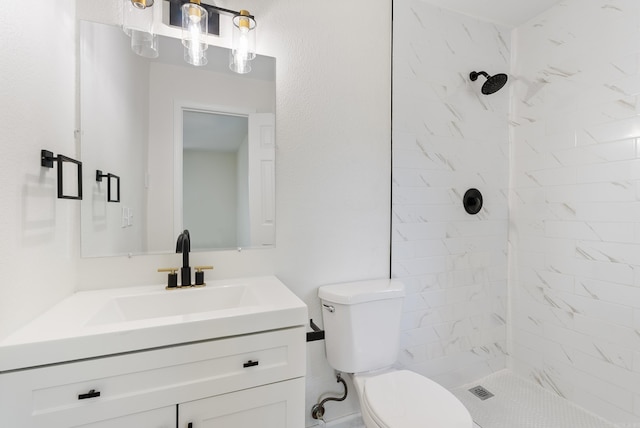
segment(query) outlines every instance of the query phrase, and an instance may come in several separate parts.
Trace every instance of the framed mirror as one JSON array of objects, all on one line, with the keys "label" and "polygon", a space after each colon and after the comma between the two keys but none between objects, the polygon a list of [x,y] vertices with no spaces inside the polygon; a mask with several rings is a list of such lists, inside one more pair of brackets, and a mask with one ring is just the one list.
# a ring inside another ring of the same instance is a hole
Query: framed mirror
[{"label": "framed mirror", "polygon": [[275,234],[275,58],[259,56],[255,59],[252,72],[241,76],[228,70],[228,50],[213,46],[207,49],[208,63],[206,67],[194,67],[183,61],[183,48],[180,40],[161,36],[159,42],[160,56],[154,60],[137,56],[130,50],[130,40],[119,27],[82,21],[80,25],[80,72],[79,87],[81,155],[86,171],[107,170],[120,177],[120,203],[108,203],[106,181],[100,184],[86,174],[83,180],[87,188],[81,206],[81,248],[83,257],[113,256],[175,252],[176,238],[183,229],[190,229],[193,251],[206,250],[273,247]]}]

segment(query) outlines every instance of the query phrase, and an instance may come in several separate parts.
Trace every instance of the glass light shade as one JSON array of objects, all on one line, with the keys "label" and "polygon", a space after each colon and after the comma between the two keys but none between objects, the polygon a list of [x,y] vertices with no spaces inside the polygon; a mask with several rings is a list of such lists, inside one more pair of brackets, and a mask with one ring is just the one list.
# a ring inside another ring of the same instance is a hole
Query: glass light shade
[{"label": "glass light shade", "polygon": [[142,9],[135,7],[130,0],[124,0],[123,15],[123,30],[127,35],[131,36],[131,47],[134,52],[139,55],[150,58],[155,58],[159,55],[157,35],[154,32],[153,9],[149,7]]},{"label": "glass light shade", "polygon": [[138,55],[149,58],[156,58],[159,56],[158,43],[158,35],[142,31],[135,30],[131,30],[131,49]]},{"label": "glass light shade", "polygon": [[184,59],[189,63],[196,66],[201,66],[207,64],[206,52],[208,45],[205,40],[208,26],[208,11],[196,3],[187,3],[182,6],[182,42],[185,48]]},{"label": "glass light shade", "polygon": [[184,50],[184,60],[188,63],[195,66],[205,66],[208,62],[205,51],[200,51],[192,52],[189,48],[185,47]]},{"label": "glass light shade", "polygon": [[255,58],[256,54],[256,32],[255,30],[256,24],[255,20],[251,17],[247,11],[242,10],[239,15],[234,16],[233,21],[232,46],[232,54],[236,59],[236,63],[240,63],[244,61],[249,61]]},{"label": "glass light shade", "polygon": [[229,68],[233,71],[239,74],[245,74],[250,72],[252,68],[251,67],[251,61],[247,59],[241,55],[235,55],[230,50],[229,55]]}]

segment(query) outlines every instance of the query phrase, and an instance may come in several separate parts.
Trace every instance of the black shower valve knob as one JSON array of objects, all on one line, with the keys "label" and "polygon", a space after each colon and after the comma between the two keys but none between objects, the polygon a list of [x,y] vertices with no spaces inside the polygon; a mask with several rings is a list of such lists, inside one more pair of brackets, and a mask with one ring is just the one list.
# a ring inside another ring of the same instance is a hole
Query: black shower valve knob
[{"label": "black shower valve knob", "polygon": [[464,195],[463,200],[463,205],[467,213],[474,215],[478,213],[481,209],[483,205],[483,198],[481,192],[477,189],[473,188],[467,190]]}]

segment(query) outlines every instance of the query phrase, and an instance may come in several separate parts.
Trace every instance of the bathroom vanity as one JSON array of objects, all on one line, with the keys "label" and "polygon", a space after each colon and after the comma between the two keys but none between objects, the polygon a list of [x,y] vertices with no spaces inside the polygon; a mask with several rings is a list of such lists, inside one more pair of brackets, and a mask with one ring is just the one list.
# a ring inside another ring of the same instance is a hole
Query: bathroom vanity
[{"label": "bathroom vanity", "polygon": [[[167,291],[158,287],[144,287],[76,293],[0,344],[0,413],[6,426],[61,428],[76,427],[106,428],[143,426],[150,428],[250,427],[300,427],[304,425],[305,326],[307,318],[306,306],[274,276],[213,282],[203,289]],[[219,303],[210,310],[197,306],[209,300]],[[190,302],[196,309],[188,310]]]}]

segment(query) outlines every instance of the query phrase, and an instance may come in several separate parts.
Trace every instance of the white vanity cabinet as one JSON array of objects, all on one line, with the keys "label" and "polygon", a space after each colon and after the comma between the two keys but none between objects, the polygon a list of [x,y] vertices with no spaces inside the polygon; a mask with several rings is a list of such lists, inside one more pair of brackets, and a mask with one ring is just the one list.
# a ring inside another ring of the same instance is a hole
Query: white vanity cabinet
[{"label": "white vanity cabinet", "polygon": [[82,427],[87,428],[137,427],[152,428],[187,428],[190,422],[193,428],[211,427],[225,428],[258,426],[262,427],[295,428],[304,426],[305,327],[300,326],[271,331],[146,350],[20,370],[0,374],[0,409],[1,425],[9,427],[58,428]]},{"label": "white vanity cabinet", "polygon": [[108,420],[104,420],[92,423],[75,426],[74,428],[159,428],[174,428],[176,425],[176,406],[169,406],[164,408],[113,418]]}]

